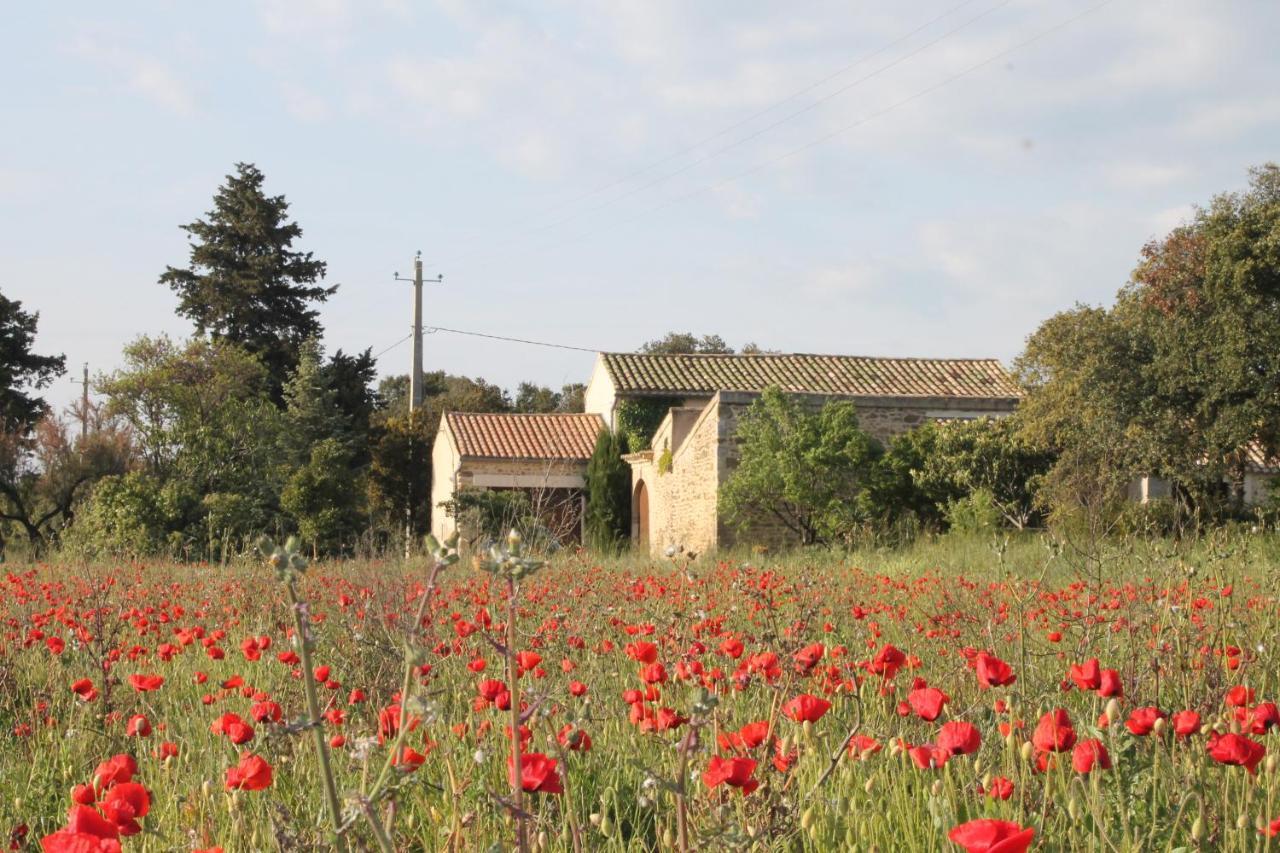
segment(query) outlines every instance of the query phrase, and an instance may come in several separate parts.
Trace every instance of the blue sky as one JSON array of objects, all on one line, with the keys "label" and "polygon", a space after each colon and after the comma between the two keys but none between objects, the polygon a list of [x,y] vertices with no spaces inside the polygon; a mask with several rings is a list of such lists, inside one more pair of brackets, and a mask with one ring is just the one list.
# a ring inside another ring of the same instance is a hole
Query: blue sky
[{"label": "blue sky", "polygon": [[[1280,5],[1259,0],[1111,0],[945,0],[781,3],[630,0],[507,3],[461,0],[250,0],[204,4],[166,2],[22,4],[8,11],[0,36],[5,131],[0,138],[0,290],[41,313],[40,347],[98,371],[116,367],[122,345],[140,333],[189,333],[157,275],[187,260],[182,224],[202,214],[235,161],[256,162],[305,230],[302,245],[326,261],[339,292],[322,311],[329,350],[383,349],[409,332],[409,290],[391,275],[408,272],[415,249],[446,282],[428,292],[428,324],[621,351],[675,328],[788,351],[1013,359],[1040,320],[1077,302],[1106,302],[1125,281],[1142,243],[1165,232],[1215,192],[1244,186],[1247,167],[1280,157],[1280,53],[1274,50]],[[437,333],[427,338],[426,366],[514,384],[586,381],[592,356]],[[407,371],[406,343],[382,356],[383,373]],[[63,404],[76,390],[62,380],[50,397]]]}]

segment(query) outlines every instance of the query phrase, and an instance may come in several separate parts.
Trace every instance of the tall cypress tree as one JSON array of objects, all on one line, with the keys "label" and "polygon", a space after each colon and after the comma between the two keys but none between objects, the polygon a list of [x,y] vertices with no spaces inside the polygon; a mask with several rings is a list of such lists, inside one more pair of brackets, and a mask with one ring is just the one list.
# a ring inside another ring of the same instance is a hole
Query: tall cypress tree
[{"label": "tall cypress tree", "polygon": [[189,264],[186,268],[167,267],[159,280],[179,296],[178,314],[193,320],[198,333],[235,342],[259,357],[268,370],[273,397],[280,403],[282,389],[296,363],[303,341],[323,332],[315,305],[325,302],[338,288],[321,286],[327,266],[307,252],[292,251],[292,245],[303,233],[299,225],[287,219],[289,205],[283,196],[267,196],[263,191],[264,176],[254,165],[240,162],[214,197],[214,207],[204,218],[180,227],[191,236]]},{"label": "tall cypress tree", "polygon": [[631,474],[629,465],[622,459],[624,440],[620,435],[607,429],[601,429],[594,452],[588,464],[586,479],[587,501],[584,523],[585,540],[590,547],[607,552],[617,551],[626,543],[630,532],[630,506]]}]

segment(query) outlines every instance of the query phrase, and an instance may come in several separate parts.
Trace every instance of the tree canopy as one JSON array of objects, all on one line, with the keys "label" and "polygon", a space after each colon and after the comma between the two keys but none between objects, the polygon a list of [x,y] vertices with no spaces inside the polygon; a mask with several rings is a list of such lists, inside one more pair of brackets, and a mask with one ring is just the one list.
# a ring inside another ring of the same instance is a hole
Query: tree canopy
[{"label": "tree canopy", "polygon": [[11,300],[0,294],[0,428],[6,433],[27,434],[47,410],[47,405],[36,392],[46,387],[66,370],[64,356],[38,355],[33,350],[39,315],[24,311],[20,301]]},{"label": "tree canopy", "polygon": [[303,233],[300,225],[288,219],[289,204],[283,195],[269,196],[263,191],[264,175],[253,164],[239,163],[214,198],[214,207],[202,218],[180,227],[190,235],[190,257],[186,268],[168,267],[159,280],[179,296],[178,314],[193,321],[197,333],[238,344],[258,357],[267,368],[272,394],[277,398],[297,360],[302,342],[323,332],[316,306],[326,301],[338,288],[319,284],[326,274],[326,264],[307,252],[294,251],[293,244]]}]

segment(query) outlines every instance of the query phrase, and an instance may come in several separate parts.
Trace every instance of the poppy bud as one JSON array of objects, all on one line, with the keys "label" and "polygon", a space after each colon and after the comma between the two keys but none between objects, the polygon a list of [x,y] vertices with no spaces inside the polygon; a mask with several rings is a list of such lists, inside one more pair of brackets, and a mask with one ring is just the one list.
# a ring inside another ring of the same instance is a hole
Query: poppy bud
[{"label": "poppy bud", "polygon": [[1266,757],[1264,765],[1264,772],[1269,775],[1273,774],[1275,772],[1277,765],[1277,756],[1273,754]]},{"label": "poppy bud", "polygon": [[943,783],[941,779],[936,779],[931,786],[931,794],[936,797],[941,796],[943,789]]},{"label": "poppy bud", "polygon": [[870,794],[874,785],[875,776],[869,777],[864,785],[864,789],[866,793]]},{"label": "poppy bud", "polygon": [[1116,698],[1111,698],[1108,702],[1105,709],[1105,714],[1109,723],[1115,723],[1120,717],[1120,705]]},{"label": "poppy bud", "polygon": [[606,814],[601,817],[599,825],[599,829],[602,835],[607,838],[611,837],[613,833],[613,825],[607,814]]},{"label": "poppy bud", "polygon": [[1197,816],[1192,825],[1191,830],[1191,839],[1198,842],[1204,838],[1204,823],[1202,817]]},{"label": "poppy bud", "polygon": [[1237,829],[1245,829],[1248,825],[1249,821],[1247,815],[1242,813],[1238,817],[1236,823]]},{"label": "poppy bud", "polygon": [[801,829],[808,830],[813,825],[814,815],[814,807],[812,805],[802,813],[800,823]]},{"label": "poppy bud", "polygon": [[1079,819],[1079,805],[1076,797],[1072,796],[1069,800],[1067,810],[1069,816],[1073,821]]},{"label": "poppy bud", "polygon": [[1152,732],[1157,736],[1162,735],[1166,727],[1166,723],[1165,718],[1161,717],[1156,719],[1152,726]]},{"label": "poppy bud", "polygon": [[1028,741],[1029,742],[1024,742],[1021,748],[1021,756],[1024,761],[1029,761],[1032,759],[1034,752],[1034,747],[1032,743]]}]

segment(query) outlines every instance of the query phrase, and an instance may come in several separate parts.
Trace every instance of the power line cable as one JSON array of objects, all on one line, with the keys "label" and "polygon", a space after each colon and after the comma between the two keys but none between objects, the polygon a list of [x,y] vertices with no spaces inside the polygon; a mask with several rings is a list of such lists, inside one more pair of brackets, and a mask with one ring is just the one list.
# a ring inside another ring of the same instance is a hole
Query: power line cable
[{"label": "power line cable", "polygon": [[595,353],[611,351],[607,349],[595,349],[512,337],[436,326],[423,328],[426,333],[442,332],[522,344],[576,351]]},{"label": "power line cable", "polygon": [[[589,199],[680,158],[764,116],[799,97],[832,81],[901,44],[976,1],[963,0],[916,28],[815,82],[795,91],[729,126],[610,182],[551,206],[541,213],[521,220],[516,227],[522,230],[524,225],[534,222],[542,216]],[[892,67],[893,63],[814,102],[802,109],[675,172],[614,198],[607,205],[682,173],[721,153],[755,138]],[[1012,1],[1005,0],[903,58],[909,58]],[[535,234],[599,209],[594,207],[568,218],[556,220],[528,230],[527,234]]]},{"label": "power line cable", "polygon": [[410,332],[409,334],[388,346],[373,356],[375,361],[383,355],[407,341],[413,336],[413,332]]},{"label": "power line cable", "polygon": [[[631,223],[671,206],[721,188],[831,140],[937,91],[975,72],[1055,33],[1110,4],[1115,0],[1102,1],[962,70],[881,109],[865,115],[857,120],[774,157],[767,159],[733,175],[640,211],[631,216],[554,241],[534,246],[525,251],[536,252],[579,241],[587,237]],[[497,257],[487,259],[492,263]]]}]

